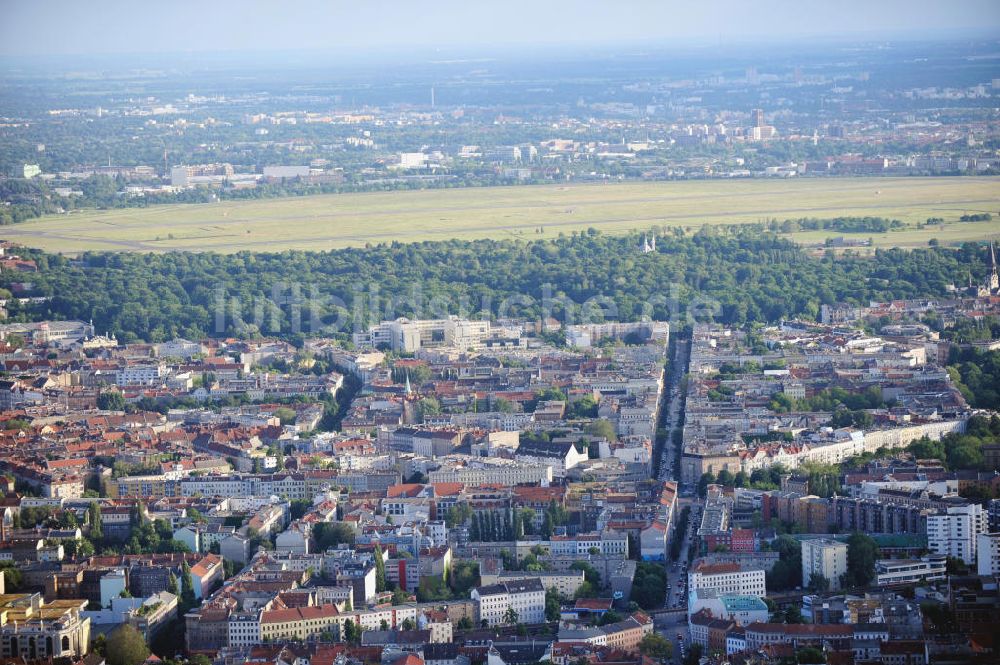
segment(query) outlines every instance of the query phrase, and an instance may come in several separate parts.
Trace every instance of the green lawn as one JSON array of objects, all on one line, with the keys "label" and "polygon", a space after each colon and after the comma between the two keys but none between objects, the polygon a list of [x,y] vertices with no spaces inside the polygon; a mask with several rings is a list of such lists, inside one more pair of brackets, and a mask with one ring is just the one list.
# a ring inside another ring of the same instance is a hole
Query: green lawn
[{"label": "green lawn", "polygon": [[[5,228],[0,237],[51,251],[71,253],[87,250],[163,251],[176,250],[259,251],[295,248],[320,250],[378,242],[484,238],[544,238],[592,227],[611,233],[662,225],[696,228],[705,224],[729,224],[802,217],[881,216],[916,223],[935,216],[946,219],[943,229],[915,230],[872,235],[878,245],[915,246],[935,237],[943,243],[999,236],[1000,222],[957,224],[957,217],[967,212],[1000,212],[1000,177],[956,177],[952,178],[881,178],[703,181],[590,185],[504,187],[347,194],[192,205],[165,205],[148,208],[81,212],[38,219]],[[837,232],[792,234],[800,242],[819,242]]]}]

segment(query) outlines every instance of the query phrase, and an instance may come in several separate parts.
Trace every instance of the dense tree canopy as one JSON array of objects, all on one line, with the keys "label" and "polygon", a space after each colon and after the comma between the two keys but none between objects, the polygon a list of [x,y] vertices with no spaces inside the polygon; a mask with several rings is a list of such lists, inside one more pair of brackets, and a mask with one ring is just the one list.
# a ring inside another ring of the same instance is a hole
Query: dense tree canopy
[{"label": "dense tree canopy", "polygon": [[672,657],[673,653],[673,644],[659,633],[652,632],[645,635],[642,639],[639,646],[640,651],[643,655],[660,659],[668,659]]},{"label": "dense tree canopy", "polygon": [[1000,410],[1000,351],[983,352],[973,349],[962,351],[955,350],[948,368],[949,373],[970,405],[978,408]]},{"label": "dense tree canopy", "polygon": [[638,562],[631,592],[631,597],[642,609],[649,610],[662,607],[666,599],[666,571],[663,565],[651,562]]},{"label": "dense tree canopy", "polygon": [[[120,339],[157,341],[179,336],[278,334],[295,336],[294,282],[307,302],[300,311],[304,332],[350,332],[345,320],[361,325],[386,316],[432,316],[447,312],[476,315],[480,313],[539,316],[547,311],[541,306],[547,295],[555,318],[579,320],[583,313],[578,306],[567,313],[558,300],[564,297],[579,305],[596,296],[614,304],[614,316],[629,321],[647,314],[660,319],[673,318],[671,300],[679,301],[681,315],[701,299],[719,305],[699,307],[723,322],[773,321],[792,316],[816,317],[823,303],[943,295],[946,285],[963,282],[970,270],[977,274],[985,271],[985,252],[971,242],[960,249],[877,250],[874,257],[826,254],[815,258],[791,242],[751,229],[708,228],[688,236],[678,229],[660,239],[656,253],[639,254],[637,236],[605,236],[594,230],[549,241],[480,240],[392,244],[324,252],[239,253],[230,255],[178,252],[162,254],[88,253],[77,261],[33,251],[23,252],[38,261],[39,272],[32,275],[35,295],[51,297],[44,303],[20,306],[16,301],[9,305],[11,319],[69,318],[93,320],[98,330],[116,333]],[[0,289],[23,279],[12,272],[0,278]]]},{"label": "dense tree canopy", "polygon": [[354,531],[350,527],[343,523],[328,522],[317,524],[313,534],[320,552],[344,544],[353,544],[355,539]]},{"label": "dense tree canopy", "polygon": [[106,658],[108,665],[138,665],[144,662],[150,653],[142,634],[129,624],[123,624],[114,630],[107,639],[106,652]]},{"label": "dense tree canopy", "polygon": [[842,585],[846,587],[865,587],[875,579],[875,564],[879,554],[879,549],[874,539],[864,533],[854,532],[848,540],[847,571],[842,577]]},{"label": "dense tree canopy", "polygon": [[126,404],[123,395],[116,390],[102,392],[97,399],[97,405],[99,409],[106,410],[120,411],[125,409]]},{"label": "dense tree canopy", "polygon": [[940,459],[949,470],[991,470],[986,463],[982,449],[984,445],[1000,442],[1000,417],[995,415],[990,418],[977,414],[968,420],[965,433],[952,433],[944,435],[940,440],[933,440],[926,436],[913,442],[907,447],[907,451],[919,459]]},{"label": "dense tree canopy", "polygon": [[766,584],[768,589],[777,591],[791,589],[802,586],[802,566],[801,543],[789,535],[781,535],[771,545],[771,549],[780,553],[780,558],[767,574]]}]

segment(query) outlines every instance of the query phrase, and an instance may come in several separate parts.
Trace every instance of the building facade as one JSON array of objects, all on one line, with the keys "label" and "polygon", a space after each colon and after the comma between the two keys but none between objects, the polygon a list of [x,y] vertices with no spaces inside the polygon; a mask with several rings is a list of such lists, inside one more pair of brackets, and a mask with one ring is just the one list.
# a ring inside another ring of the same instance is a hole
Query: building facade
[{"label": "building facade", "polygon": [[986,516],[980,504],[968,504],[970,505],[950,507],[940,513],[927,516],[927,525],[928,547],[932,552],[960,559],[969,565],[976,565],[977,536],[986,532]]},{"label": "building facade", "polygon": [[995,576],[1000,575],[1000,532],[993,533],[982,533],[977,535],[977,571],[979,576]]},{"label": "building facade", "polygon": [[4,659],[21,659],[31,661],[43,661],[58,658],[80,658],[89,652],[91,620],[80,615],[87,605],[87,601],[82,599],[58,600],[46,603],[40,594],[4,596],[0,603],[0,617],[4,618],[0,629],[0,653]]},{"label": "building facade", "polygon": [[829,581],[831,590],[838,590],[840,586],[840,576],[847,572],[847,544],[829,539],[811,539],[802,541],[802,578],[804,586],[808,586],[813,575],[821,576]]},{"label": "building facade", "polygon": [[[473,599],[478,603],[480,622],[489,627],[514,623],[532,624],[544,622],[545,592],[540,580],[536,579],[509,580],[486,586],[476,588],[471,593]],[[512,614],[516,614],[516,620],[511,621]]]}]

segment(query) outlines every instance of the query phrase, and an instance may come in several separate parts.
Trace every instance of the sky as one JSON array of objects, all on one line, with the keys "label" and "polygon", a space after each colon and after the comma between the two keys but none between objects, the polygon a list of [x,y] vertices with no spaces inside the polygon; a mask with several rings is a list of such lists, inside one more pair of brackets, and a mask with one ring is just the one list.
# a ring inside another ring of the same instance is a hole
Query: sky
[{"label": "sky", "polygon": [[98,55],[103,54],[305,50],[344,51],[362,55],[383,50],[471,48],[510,45],[549,46],[640,42],[685,45],[698,43],[791,41],[815,38],[862,37],[949,36],[972,30],[981,35],[1000,38],[1000,0],[496,0],[285,0],[0,0],[0,55]]}]

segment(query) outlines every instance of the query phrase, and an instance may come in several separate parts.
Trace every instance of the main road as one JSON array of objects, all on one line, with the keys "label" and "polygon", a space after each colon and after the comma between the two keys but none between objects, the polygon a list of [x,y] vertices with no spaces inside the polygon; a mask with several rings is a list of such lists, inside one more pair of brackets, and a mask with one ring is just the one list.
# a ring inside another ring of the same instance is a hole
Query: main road
[{"label": "main road", "polygon": [[[657,466],[657,478],[662,481],[678,480],[682,438],[674,433],[682,431],[684,401],[686,396],[681,389],[690,358],[690,340],[677,336],[673,345],[673,356],[669,359],[664,407],[666,411],[660,427],[666,431],[666,439],[660,447],[660,456]],[[692,536],[697,530],[696,510],[700,515],[700,509],[693,506],[677,562],[665,561],[667,583],[664,612],[655,617],[656,629],[674,645],[674,660],[680,662],[686,652],[687,644],[686,598],[686,569]],[[678,481],[679,493],[669,540],[675,538],[679,534],[678,526],[684,508],[693,505],[692,497],[686,496],[693,488],[681,487]]]},{"label": "main road", "polygon": [[663,481],[674,480],[678,477],[680,452],[674,434],[675,430],[679,430],[683,424],[680,419],[685,397],[681,392],[680,385],[686,373],[690,354],[690,341],[686,339],[677,339],[667,374],[666,396],[665,401],[667,411],[661,427],[667,432],[666,439],[661,448],[657,477]]}]

